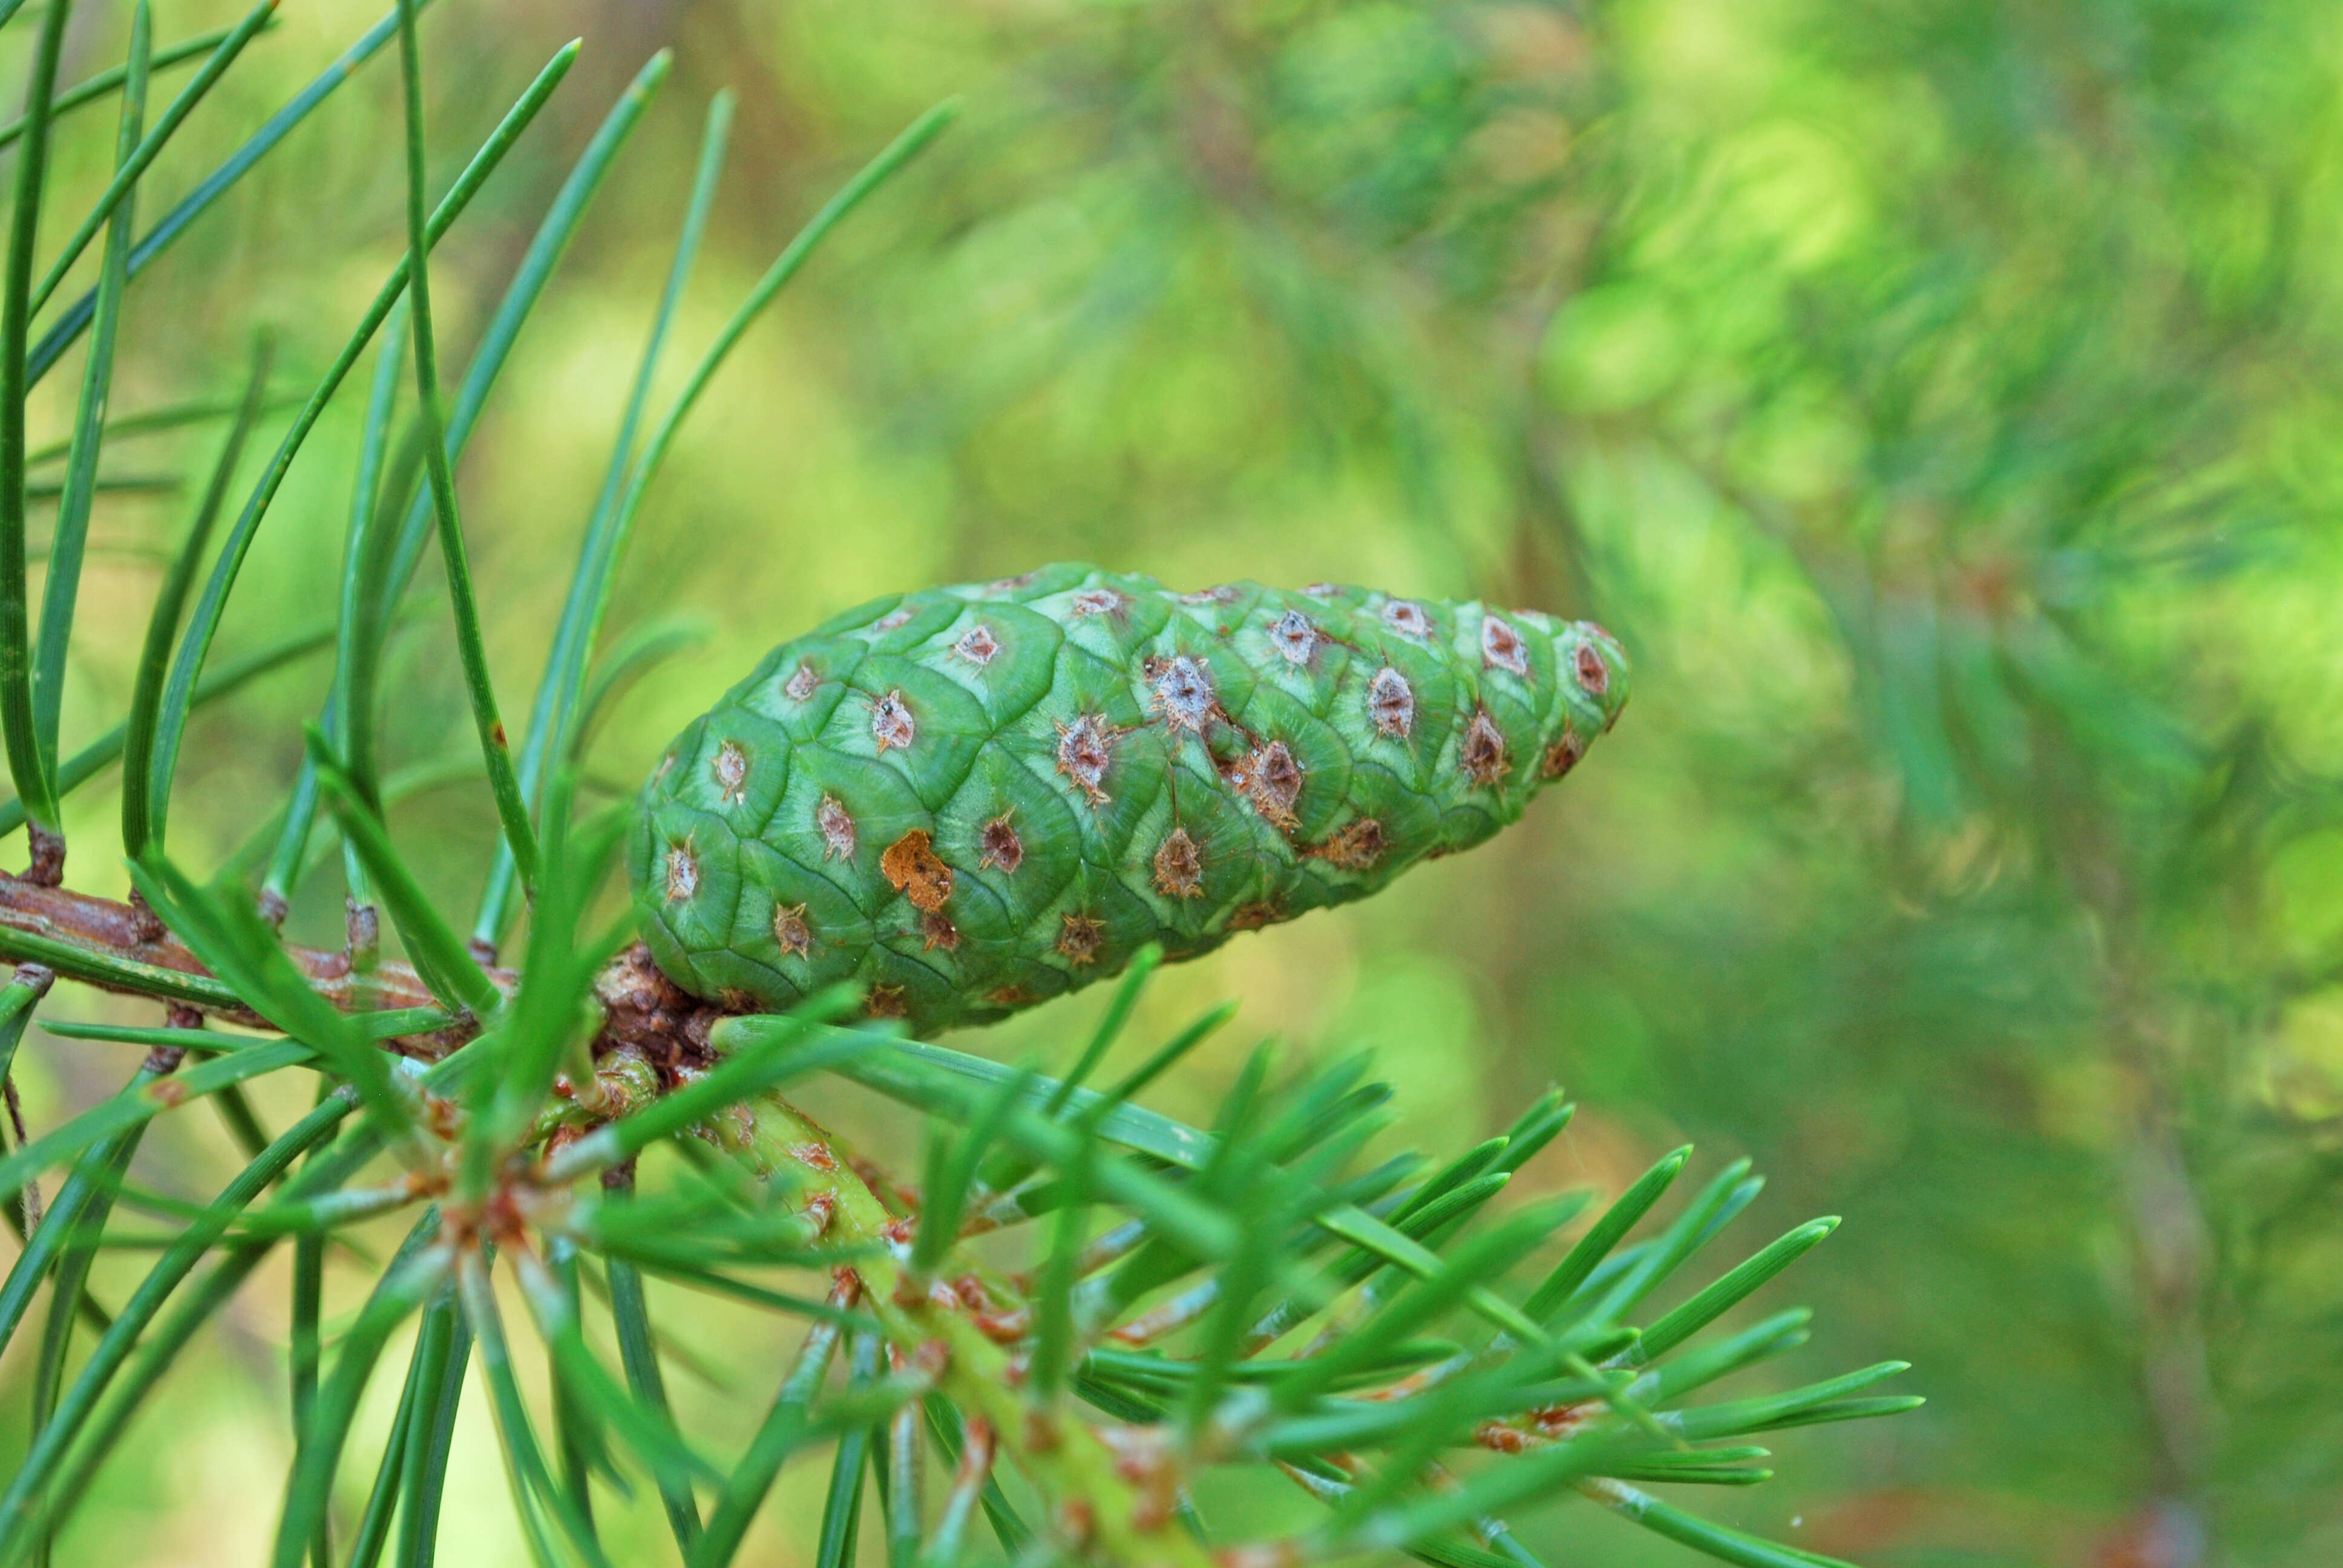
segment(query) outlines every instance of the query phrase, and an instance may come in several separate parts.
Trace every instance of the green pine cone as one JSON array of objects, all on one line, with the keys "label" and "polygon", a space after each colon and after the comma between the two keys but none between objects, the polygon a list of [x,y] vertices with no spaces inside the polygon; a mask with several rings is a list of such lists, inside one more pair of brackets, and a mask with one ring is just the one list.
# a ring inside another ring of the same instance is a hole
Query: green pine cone
[{"label": "green pine cone", "polygon": [[873,1015],[904,1017],[920,1033],[996,1018],[1115,973],[1150,940],[1176,959],[1204,953],[1236,933],[1375,892],[1412,862],[1474,846],[1511,821],[1616,718],[1627,696],[1624,653],[1598,627],[1469,603],[1423,603],[1323,584],[1295,593],[1245,583],[1176,595],[1149,578],[1064,563],[1016,578],[875,600],[780,647],[676,740],[644,791],[628,855],[643,935],[659,968],[691,993],[735,1007],[777,1010],[842,980],[862,987]]}]

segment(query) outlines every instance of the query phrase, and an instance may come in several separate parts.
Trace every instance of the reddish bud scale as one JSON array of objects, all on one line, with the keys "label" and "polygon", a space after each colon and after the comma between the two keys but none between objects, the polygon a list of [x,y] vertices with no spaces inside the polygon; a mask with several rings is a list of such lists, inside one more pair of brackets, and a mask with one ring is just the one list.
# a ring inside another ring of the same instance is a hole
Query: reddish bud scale
[{"label": "reddish bud scale", "polygon": [[1323,584],[1297,594],[1245,583],[1178,595],[1144,578],[1063,564],[1001,583],[941,588],[873,602],[781,647],[676,741],[644,792],[628,856],[646,942],[667,976],[694,994],[779,1010],[840,980],[860,986],[873,1016],[903,1017],[920,1033],[991,1019],[1114,974],[1149,940],[1176,959],[1208,951],[1234,933],[1375,892],[1413,861],[1473,847],[1510,823],[1615,719],[1628,692],[1624,656],[1599,628],[1479,605],[1416,601]]}]

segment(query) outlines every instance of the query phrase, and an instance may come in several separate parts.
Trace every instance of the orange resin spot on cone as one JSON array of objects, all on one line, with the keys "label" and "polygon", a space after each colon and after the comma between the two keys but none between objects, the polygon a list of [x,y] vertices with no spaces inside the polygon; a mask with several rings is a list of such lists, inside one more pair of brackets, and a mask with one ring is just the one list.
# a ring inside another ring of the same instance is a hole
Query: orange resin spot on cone
[{"label": "orange resin spot on cone", "polygon": [[933,850],[930,835],[926,829],[911,829],[887,849],[882,855],[880,868],[889,882],[921,912],[931,913],[940,910],[951,892],[954,874]]}]

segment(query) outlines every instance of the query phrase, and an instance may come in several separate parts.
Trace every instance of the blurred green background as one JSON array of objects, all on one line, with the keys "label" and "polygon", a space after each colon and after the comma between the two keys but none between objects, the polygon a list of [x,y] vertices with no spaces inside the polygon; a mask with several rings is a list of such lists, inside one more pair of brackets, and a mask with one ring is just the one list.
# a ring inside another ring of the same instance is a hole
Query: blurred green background
[{"label": "blurred green background", "polygon": [[[1901,1354],[1929,1407],[1887,1424],[1787,1434],[1773,1486],[1701,1503],[1740,1524],[1865,1563],[2159,1568],[2343,1562],[2343,15],[2298,0],[1625,0],[1618,5],[1016,0],[438,0],[427,17],[439,183],[563,39],[586,35],[583,62],[435,264],[448,359],[459,364],[570,158],[646,55],[672,46],[678,67],[522,343],[460,476],[507,713],[524,712],[664,267],[709,95],[740,95],[734,156],[670,368],[686,364],[763,264],[840,178],[937,97],[965,96],[961,124],[839,234],[723,374],[657,491],[624,576],[614,630],[682,614],[707,638],[631,694],[594,753],[614,789],[771,643],[877,593],[1081,557],[1189,588],[1235,577],[1488,598],[1602,619],[1637,660],[1635,702],[1588,765],[1495,847],[1417,872],[1381,900],[1257,936],[1160,980],[1134,1048],[1219,996],[1242,997],[1241,1024],[1161,1100],[1198,1117],[1253,1040],[1279,1035],[1295,1057],[1373,1045],[1418,1144],[1453,1151],[1558,1081],[1584,1109],[1514,1191],[1618,1184],[1676,1141],[1755,1158],[1773,1185],[1735,1234],[1750,1245],[1815,1212],[1846,1215],[1841,1232],[1757,1302],[1820,1308],[1810,1372]],[[280,381],[306,389],[401,246],[395,60],[378,59],[133,290],[117,409],[234,390],[256,326],[280,333]],[[148,1425],[75,1547],[88,1561],[251,1562],[271,1529],[286,1442],[276,1285]],[[257,827],[290,773],[324,674],[307,665],[199,720],[173,820],[181,854],[214,865]],[[310,444],[248,569],[224,654],[330,614],[362,389]],[[119,715],[157,569],[191,497],[105,497],[65,716],[68,748]],[[375,0],[302,0],[198,112],[154,184],[183,191],[378,14]],[[388,680],[392,766],[472,749],[443,604],[428,583]],[[408,798],[393,824],[454,906],[468,910],[494,833],[485,788],[470,779]],[[446,1563],[519,1561],[477,1399],[459,1452]],[[1570,1503],[1521,1524],[1557,1565],[1691,1561]],[[762,1389],[780,1352],[765,1321],[678,1303],[715,1382]],[[96,1095],[120,1070],[49,1043],[26,1050],[35,1111]],[[55,215],[77,212],[105,179],[112,116],[72,122]],[[1099,1009],[1091,995],[955,1044],[1062,1051]],[[193,1121],[149,1140],[146,1179],[193,1193],[221,1157]],[[112,891],[110,783],[77,798],[75,884]],[[89,0],[70,35],[67,80],[119,58],[126,8]],[[805,1560],[814,1504],[799,1477],[760,1525],[761,1562]],[[209,429],[116,450],[122,472],[199,473],[218,437]],[[329,872],[307,888],[292,929],[330,941],[340,900]],[[232,5],[163,0],[159,39],[233,19]],[[746,1399],[691,1383],[682,1397],[734,1433]],[[73,359],[34,438],[69,427]],[[0,81],[20,82],[23,27],[0,39]],[[647,1510],[639,1560],[667,1560]]]}]

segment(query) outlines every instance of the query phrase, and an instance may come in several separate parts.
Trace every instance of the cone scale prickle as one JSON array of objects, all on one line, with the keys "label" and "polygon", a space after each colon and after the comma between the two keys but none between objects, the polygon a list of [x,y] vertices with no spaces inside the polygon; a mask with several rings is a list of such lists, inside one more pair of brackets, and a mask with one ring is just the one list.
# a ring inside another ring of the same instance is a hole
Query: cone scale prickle
[{"label": "cone scale prickle", "polygon": [[1175,594],[1149,578],[1068,563],[993,584],[945,588],[871,602],[780,647],[674,742],[643,793],[628,849],[644,938],[662,971],[692,993],[733,1008],[776,1010],[840,981],[859,985],[873,1015],[904,1018],[918,1033],[994,1019],[1115,973],[1151,940],[1176,960],[1206,952],[1233,934],[1375,892],[1413,862],[1474,846],[1519,817],[1532,795],[1570,769],[1624,705],[1627,667],[1617,643],[1591,623],[1322,585],[1293,593],[1247,583]]}]

